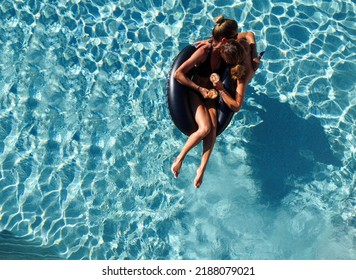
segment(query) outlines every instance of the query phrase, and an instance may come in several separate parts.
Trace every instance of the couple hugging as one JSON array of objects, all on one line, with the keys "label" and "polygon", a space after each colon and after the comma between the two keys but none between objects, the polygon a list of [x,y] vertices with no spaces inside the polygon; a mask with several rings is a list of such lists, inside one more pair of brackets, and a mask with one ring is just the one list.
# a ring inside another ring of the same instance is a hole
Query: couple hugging
[{"label": "couple hugging", "polygon": [[[217,92],[219,93],[222,101],[234,112],[238,112],[243,102],[245,91],[257,68],[259,67],[261,55],[257,55],[254,33],[250,32],[246,32],[238,33],[238,26],[237,21],[220,16],[215,19],[215,25],[212,31],[212,38],[208,40],[198,42],[196,45],[197,49],[186,61],[182,63],[174,73],[174,78],[181,84],[189,88],[189,96],[190,104],[198,129],[190,134],[183,148],[172,164],[171,170],[175,178],[179,176],[183,161],[188,152],[199,143],[203,140],[203,150],[201,163],[196,172],[196,176],[194,180],[194,185],[197,189],[201,186],[205,170],[216,140],[217,133],[217,117],[216,102]],[[234,98],[227,92],[219,78],[225,71],[227,67],[230,67],[230,78],[236,82],[236,91]],[[188,74],[191,70],[195,70],[192,78],[188,78]]]}]

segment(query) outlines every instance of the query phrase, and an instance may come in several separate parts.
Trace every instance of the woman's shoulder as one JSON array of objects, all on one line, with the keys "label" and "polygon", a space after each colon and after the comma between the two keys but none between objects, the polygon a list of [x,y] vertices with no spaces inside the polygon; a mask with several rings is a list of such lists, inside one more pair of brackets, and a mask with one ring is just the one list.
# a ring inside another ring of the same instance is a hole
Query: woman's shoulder
[{"label": "woman's shoulder", "polygon": [[203,54],[205,54],[209,53],[211,49],[211,45],[207,44],[200,46],[197,51],[198,51]]},{"label": "woman's shoulder", "polygon": [[250,50],[250,46],[248,42],[246,41],[248,40],[243,39],[239,39],[238,42],[242,45],[245,50],[245,51],[249,52]]},{"label": "woman's shoulder", "polygon": [[206,45],[199,47],[195,52],[193,55],[195,58],[196,59],[200,62],[206,61],[205,60],[210,50],[209,46],[204,46]]}]

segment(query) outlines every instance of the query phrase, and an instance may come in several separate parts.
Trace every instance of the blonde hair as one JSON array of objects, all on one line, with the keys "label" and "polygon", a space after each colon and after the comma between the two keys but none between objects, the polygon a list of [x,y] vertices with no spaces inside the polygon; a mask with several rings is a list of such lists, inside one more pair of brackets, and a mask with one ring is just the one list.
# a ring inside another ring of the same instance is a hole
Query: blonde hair
[{"label": "blonde hair", "polygon": [[220,54],[226,63],[232,65],[230,72],[231,78],[234,80],[238,80],[244,76],[245,74],[245,69],[244,62],[246,57],[246,53],[244,48],[240,43],[235,40],[228,40],[226,43],[221,46],[220,50]]},{"label": "blonde hair", "polygon": [[212,31],[212,35],[213,39],[217,41],[221,41],[223,39],[221,38],[231,39],[235,39],[238,33],[238,25],[236,21],[234,20],[229,19],[225,19],[223,15],[220,15],[214,19],[215,25]]}]

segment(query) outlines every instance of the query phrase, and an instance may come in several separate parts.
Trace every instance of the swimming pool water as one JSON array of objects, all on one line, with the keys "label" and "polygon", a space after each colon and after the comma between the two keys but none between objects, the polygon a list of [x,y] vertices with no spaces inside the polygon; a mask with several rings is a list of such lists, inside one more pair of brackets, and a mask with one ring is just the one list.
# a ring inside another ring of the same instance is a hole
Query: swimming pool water
[{"label": "swimming pool water", "polygon": [[[266,1],[195,1],[175,0],[161,1],[49,0],[11,1],[5,0],[0,3],[0,186],[0,258],[25,259],[350,259],[356,259],[355,138],[355,3],[351,1],[274,0]],[[165,85],[171,62],[184,46],[210,36],[214,17],[221,14],[238,20],[240,31],[255,31],[259,50],[265,50],[262,65],[248,88],[244,105],[225,132],[217,140],[201,189],[195,191],[193,183],[201,152],[200,146],[191,152],[184,163],[179,178],[175,180],[170,172],[170,165],[187,138],[173,126],[166,106]]]}]

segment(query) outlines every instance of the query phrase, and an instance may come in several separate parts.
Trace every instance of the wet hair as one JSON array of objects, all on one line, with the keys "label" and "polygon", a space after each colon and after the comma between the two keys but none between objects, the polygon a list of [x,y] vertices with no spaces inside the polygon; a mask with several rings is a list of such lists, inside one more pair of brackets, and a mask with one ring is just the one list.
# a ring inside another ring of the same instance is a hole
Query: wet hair
[{"label": "wet hair", "polygon": [[230,39],[224,44],[220,47],[220,54],[221,56],[227,64],[232,65],[230,72],[231,77],[233,80],[237,80],[244,76],[245,72],[245,68],[244,63],[246,57],[246,53],[244,47],[237,41],[233,39]]},{"label": "wet hair", "polygon": [[214,19],[215,25],[212,31],[212,35],[213,39],[217,41],[221,41],[223,39],[221,38],[231,39],[235,39],[237,35],[238,31],[238,25],[236,21],[235,20],[227,19],[222,15],[220,16],[219,16]]}]

